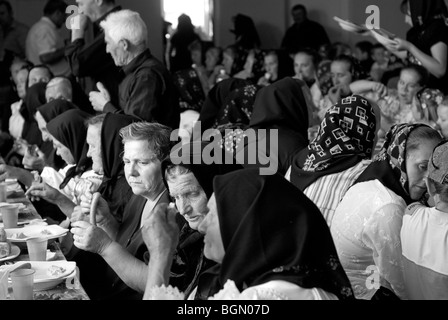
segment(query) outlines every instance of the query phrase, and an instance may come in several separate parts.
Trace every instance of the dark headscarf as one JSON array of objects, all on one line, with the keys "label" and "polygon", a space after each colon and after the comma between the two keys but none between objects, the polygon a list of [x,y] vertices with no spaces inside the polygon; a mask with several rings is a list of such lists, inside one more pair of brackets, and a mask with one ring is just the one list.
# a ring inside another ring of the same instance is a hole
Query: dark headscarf
[{"label": "dark headscarf", "polygon": [[409,196],[409,185],[406,167],[406,146],[410,133],[415,129],[421,126],[430,127],[424,124],[396,124],[387,132],[384,144],[381,150],[375,157],[372,162],[363,172],[358,178],[353,185],[360,182],[370,181],[377,179],[386,187],[394,192],[402,198],[408,205],[415,201]]},{"label": "dark headscarf", "polygon": [[[132,194],[132,190],[125,179],[123,162],[121,158],[124,149],[122,141],[119,135],[119,130],[124,127],[140,120],[132,115],[126,115],[106,113],[101,129],[101,151],[103,168],[104,172],[102,182],[98,190],[104,197],[108,201],[111,211],[118,221],[121,221],[121,217],[124,207],[127,203],[122,203],[126,198],[128,201]],[[117,196],[112,196],[114,194]]]},{"label": "dark headscarf", "polygon": [[253,111],[256,95],[262,86],[251,84],[245,85],[247,86],[237,88],[230,92],[225,101],[221,109],[217,115],[213,127],[221,131],[221,128],[226,129],[234,129],[238,128],[244,130],[249,126]]},{"label": "dark headscarf", "polygon": [[41,106],[46,103],[45,95],[47,83],[40,82],[35,84],[28,88],[25,99],[20,111],[22,115],[26,121],[30,121],[34,119],[34,115],[37,109]]},{"label": "dark headscarf", "polygon": [[66,111],[73,109],[78,109],[78,107],[74,104],[69,101],[62,99],[55,99],[45,104],[38,108],[37,109],[47,123],[51,121],[53,119]]},{"label": "dark headscarf", "polygon": [[60,189],[64,188],[71,178],[84,172],[91,167],[91,159],[87,157],[87,152],[88,148],[86,143],[87,129],[84,123],[87,118],[91,115],[78,109],[73,109],[65,112],[47,123],[47,129],[51,135],[69,149],[74,158],[76,166],[69,169],[64,180],[61,184]]},{"label": "dark headscarf", "polygon": [[245,62],[249,52],[249,50],[245,49],[242,47],[235,45],[229,45],[224,49],[223,53],[226,52],[231,51],[231,55],[233,56],[233,61],[230,72],[229,76],[232,77],[236,74],[244,69]]},{"label": "dark headscarf", "polygon": [[25,121],[23,127],[22,134],[22,138],[30,144],[34,144],[38,146],[44,153],[49,149],[48,144],[46,144],[42,141],[42,137],[36,121],[35,122],[34,115],[37,108],[46,103],[45,97],[46,83],[40,83],[35,84],[27,89],[27,93],[19,112],[23,117]]},{"label": "dark headscarf", "polygon": [[442,0],[432,0],[428,1],[422,0],[408,0],[413,26],[419,28],[423,28],[436,19],[448,17],[448,11],[445,2]]},{"label": "dark headscarf", "polygon": [[330,60],[324,60],[319,63],[317,70],[317,76],[319,88],[323,96],[327,95],[328,92],[333,85],[331,75],[331,65],[332,61]]},{"label": "dark headscarf", "polygon": [[[257,134],[256,142],[250,136],[244,149],[245,155],[244,159],[249,159],[248,153],[255,143],[259,147],[261,142],[266,146],[266,150],[272,150],[271,143],[276,144],[278,153],[275,155],[265,155],[272,160],[278,161],[278,173],[285,174],[292,162],[293,156],[300,150],[304,148],[308,145],[308,126],[309,128],[308,105],[313,102],[307,100],[308,95],[304,94],[304,90],[309,90],[305,82],[301,80],[287,77],[259,90],[256,96],[252,116],[250,122],[250,128],[256,130]],[[278,140],[271,141],[273,133],[277,133]],[[260,129],[266,129],[266,137],[262,137]],[[264,165],[259,163],[261,159],[257,159],[256,167],[263,167]],[[248,163],[244,163],[245,167],[250,167],[254,164]]]},{"label": "dark headscarf", "polygon": [[[227,155],[225,151],[221,148],[213,149],[213,145],[209,142],[195,141],[187,144],[176,146],[171,152],[169,158],[165,159],[162,163],[163,180],[168,190],[168,185],[165,179],[165,171],[171,165],[180,163],[183,166],[187,168],[192,172],[208,198],[213,194],[213,178],[218,175],[220,175],[237,170],[242,169],[242,166],[236,163],[233,159],[232,155]],[[221,162],[215,161],[212,163],[205,163],[203,155],[210,155],[216,160]],[[215,156],[214,151],[210,154],[210,150],[217,150],[221,150],[221,154]],[[228,164],[226,164],[226,158]]]},{"label": "dark headscarf", "polygon": [[[66,111],[73,109],[78,109],[78,107],[72,103],[66,100],[60,99],[56,99],[52,101],[43,105],[37,109],[47,123],[53,119]],[[49,146],[47,149],[46,156],[48,160],[48,163],[56,169],[62,168],[66,165],[64,161],[61,157],[56,154],[56,150],[53,148],[52,144],[48,142]]]},{"label": "dark headscarf", "polygon": [[264,75],[265,71],[264,62],[264,58],[266,54],[266,51],[258,49],[254,49],[254,63],[252,67],[252,77],[248,78],[251,80],[255,83],[258,83],[258,80]]},{"label": "dark headscarf", "polygon": [[201,128],[201,133],[208,129],[212,127],[215,121],[219,111],[221,110],[225,101],[227,97],[234,89],[243,87],[252,83],[247,80],[233,78],[229,78],[221,81],[214,86],[209,92],[202,108],[200,114],[197,124],[195,128],[197,131],[200,124]]},{"label": "dark headscarf", "polygon": [[326,113],[324,118],[319,127],[316,138],[304,149],[295,156],[293,161],[291,173],[291,182],[302,191],[312,183],[322,176],[343,171],[353,166],[362,160],[371,158],[374,145],[376,126],[376,119],[374,110],[368,101],[360,96],[355,95],[341,100],[339,103],[331,107]]},{"label": "dark headscarf", "polygon": [[200,78],[196,70],[192,68],[180,70],[173,74],[173,81],[179,93],[180,99],[180,106],[181,112],[188,110],[192,110],[200,112],[205,100],[205,95]]},{"label": "dark headscarf", "polygon": [[[222,240],[225,251],[225,255],[222,262],[206,272],[204,278],[201,277],[198,290],[209,297],[220,291],[228,280],[234,281],[239,290],[275,280],[281,280],[293,283],[303,288],[320,288],[335,295],[340,299],[353,299],[354,295],[348,278],[341,265],[329,228],[317,207],[301,192],[279,174],[262,176],[254,169],[246,169],[216,177],[213,183]],[[212,282],[205,283],[201,280],[207,280]]]},{"label": "dark headscarf", "polygon": [[254,23],[251,17],[242,14],[238,14],[232,18],[234,26],[234,30],[230,30],[235,36],[235,45],[244,49],[249,50],[254,48],[258,48],[262,45],[256,28]]},{"label": "dark headscarf", "polygon": [[250,123],[250,127],[254,129],[285,128],[298,133],[306,137],[308,136],[308,117],[307,104],[311,102],[307,101],[302,90],[306,85],[303,81],[288,77],[261,89],[257,94],[254,105],[254,109]]}]

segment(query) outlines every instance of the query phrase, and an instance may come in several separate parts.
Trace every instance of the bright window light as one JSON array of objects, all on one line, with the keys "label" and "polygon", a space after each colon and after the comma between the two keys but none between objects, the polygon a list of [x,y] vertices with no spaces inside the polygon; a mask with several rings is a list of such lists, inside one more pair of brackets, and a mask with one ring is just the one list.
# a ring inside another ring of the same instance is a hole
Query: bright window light
[{"label": "bright window light", "polygon": [[210,41],[213,39],[213,24],[212,20],[213,14],[213,0],[163,0],[164,20],[171,23],[173,29],[177,28],[178,17],[182,14],[188,15],[191,19],[193,24],[196,28],[196,30],[203,40]]}]

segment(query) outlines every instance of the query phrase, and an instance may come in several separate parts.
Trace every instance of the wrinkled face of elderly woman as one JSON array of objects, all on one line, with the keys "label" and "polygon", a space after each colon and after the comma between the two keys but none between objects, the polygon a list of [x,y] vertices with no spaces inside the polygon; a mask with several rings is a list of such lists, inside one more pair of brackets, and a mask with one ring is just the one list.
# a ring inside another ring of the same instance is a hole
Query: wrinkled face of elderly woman
[{"label": "wrinkled face of elderly woman", "polygon": [[219,220],[215,195],[213,194],[210,198],[207,206],[209,211],[204,219],[199,226],[199,231],[205,234],[204,239],[204,255],[209,259],[218,263],[222,263],[225,253],[225,251],[221,235],[220,228]]},{"label": "wrinkled face of elderly woman", "polygon": [[175,199],[176,206],[179,212],[189,224],[190,228],[197,230],[199,225],[203,220],[207,213],[207,198],[205,193],[198,181],[192,172],[171,176],[167,180],[167,181],[171,197]]},{"label": "wrinkled face of elderly woman", "polygon": [[421,198],[427,189],[425,179],[427,175],[428,166],[429,160],[433,150],[439,141],[434,140],[425,139],[419,143],[419,147],[408,152],[406,158],[406,172],[408,177],[409,189],[409,194],[412,200],[417,200]]},{"label": "wrinkled face of elderly woman", "polygon": [[87,157],[90,157],[92,160],[92,170],[99,174],[104,174],[101,147],[101,124],[96,124],[94,125],[89,125],[87,132],[87,136],[86,140],[88,147]]}]

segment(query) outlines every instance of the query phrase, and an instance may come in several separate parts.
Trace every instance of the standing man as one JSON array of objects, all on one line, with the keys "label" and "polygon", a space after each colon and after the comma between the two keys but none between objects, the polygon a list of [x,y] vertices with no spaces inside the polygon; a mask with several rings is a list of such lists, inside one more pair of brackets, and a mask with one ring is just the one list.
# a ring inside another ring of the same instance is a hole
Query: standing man
[{"label": "standing man", "polygon": [[70,76],[71,72],[68,64],[65,58],[65,45],[64,40],[60,32],[61,27],[64,25],[67,17],[66,12],[67,4],[61,0],[49,0],[44,7],[43,17],[31,27],[26,40],[26,45],[27,59],[35,65],[39,65],[44,64],[48,66],[54,76]]},{"label": "standing man", "polygon": [[285,49],[291,54],[296,53],[299,49],[310,48],[318,51],[319,47],[324,44],[331,43],[328,36],[322,25],[315,21],[308,19],[306,6],[300,4],[298,4],[292,7],[291,13],[294,21],[294,23],[286,32],[281,45]]},{"label": "standing man", "polygon": [[100,81],[97,85],[98,91],[90,92],[90,100],[95,110],[99,112],[122,113],[132,115],[149,122],[157,122],[173,129],[178,129],[180,120],[179,98],[169,71],[161,62],[152,55],[148,46],[148,33],[146,25],[138,13],[130,10],[122,10],[111,14],[100,24],[105,33],[106,50],[112,57],[116,66],[121,67],[124,77],[119,86],[119,104],[115,105],[111,100],[110,93]]},{"label": "standing man", "polygon": [[26,38],[29,28],[23,24],[13,19],[13,10],[11,4],[6,0],[0,0],[0,148],[5,145],[5,141],[9,140],[1,133],[6,133],[9,131],[8,124],[8,120],[11,115],[11,104],[19,100],[12,85],[10,78],[12,76],[10,70],[15,58],[21,59],[25,59],[26,54],[25,47]]},{"label": "standing man", "polygon": [[[69,62],[73,75],[77,77],[82,87],[86,101],[88,103],[88,93],[96,88],[96,83],[100,81],[111,94],[111,100],[114,104],[118,104],[118,85],[120,81],[119,69],[115,65],[111,56],[106,53],[106,44],[104,40],[104,33],[99,24],[111,13],[122,9],[116,5],[114,0],[76,0],[80,14],[73,19],[79,19],[79,28],[72,28],[71,43],[66,46],[65,55]],[[89,34],[90,26],[93,30],[93,35]]]},{"label": "standing man", "polygon": [[0,61],[2,61],[5,53],[5,50],[10,51],[13,55],[23,59],[25,59],[26,55],[25,43],[29,28],[25,25],[15,20],[13,16],[13,10],[11,4],[6,0],[0,0]]}]

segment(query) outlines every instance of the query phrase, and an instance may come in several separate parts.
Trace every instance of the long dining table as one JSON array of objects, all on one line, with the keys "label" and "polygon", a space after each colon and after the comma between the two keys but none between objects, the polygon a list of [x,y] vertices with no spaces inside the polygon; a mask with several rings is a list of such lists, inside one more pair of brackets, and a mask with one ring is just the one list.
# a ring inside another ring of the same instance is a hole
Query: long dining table
[{"label": "long dining table", "polygon": [[[80,276],[79,269],[76,267],[74,272],[68,276],[56,286],[42,290],[35,288],[33,295],[34,300],[91,300],[80,283]],[[21,204],[19,211],[18,228],[34,224],[39,225],[46,225],[45,220],[38,213],[30,200],[26,196],[22,188],[18,183],[14,183],[10,181],[7,186],[7,202]],[[47,261],[52,261],[56,263],[67,261],[61,249],[59,238],[48,240],[47,255]],[[22,242],[14,243],[12,240],[12,244],[17,245],[20,249],[20,254],[16,257],[9,260],[1,261],[0,266],[10,266],[23,264],[29,262],[29,256],[27,251],[26,242]],[[9,284],[6,300],[14,300],[14,292]],[[0,222],[0,227],[3,227],[3,223]]]}]

